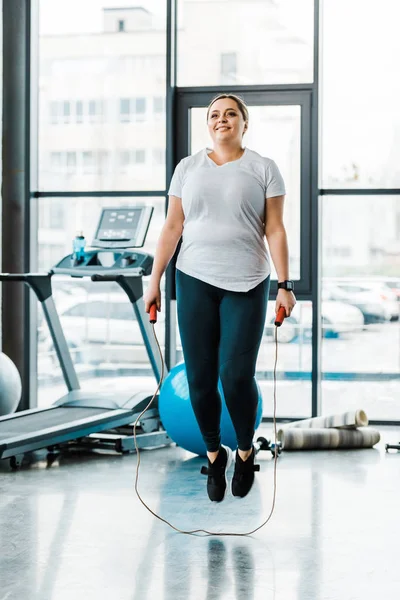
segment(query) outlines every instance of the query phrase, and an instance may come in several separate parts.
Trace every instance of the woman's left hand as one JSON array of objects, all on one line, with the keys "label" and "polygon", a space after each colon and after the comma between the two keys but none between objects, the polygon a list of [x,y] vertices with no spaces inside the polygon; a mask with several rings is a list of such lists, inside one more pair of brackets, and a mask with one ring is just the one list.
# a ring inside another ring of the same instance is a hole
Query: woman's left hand
[{"label": "woman's left hand", "polygon": [[277,293],[275,310],[276,314],[282,305],[286,311],[286,317],[289,317],[296,303],[296,299],[294,293],[290,291],[280,288]]}]

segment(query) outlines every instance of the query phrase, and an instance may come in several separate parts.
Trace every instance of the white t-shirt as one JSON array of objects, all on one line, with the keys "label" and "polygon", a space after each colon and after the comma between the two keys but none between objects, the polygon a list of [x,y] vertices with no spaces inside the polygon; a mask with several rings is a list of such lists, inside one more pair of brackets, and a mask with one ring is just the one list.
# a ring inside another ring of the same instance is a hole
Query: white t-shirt
[{"label": "white t-shirt", "polygon": [[184,215],[184,226],[181,246],[177,261],[177,268],[187,274],[219,288],[235,291],[245,292],[255,287],[270,274],[270,263],[265,240],[266,198],[282,195],[286,194],[283,179],[275,162],[247,148],[240,159],[218,166],[208,155],[212,150],[205,148],[199,152],[180,161],[176,168],[172,178],[168,194],[181,198]]}]

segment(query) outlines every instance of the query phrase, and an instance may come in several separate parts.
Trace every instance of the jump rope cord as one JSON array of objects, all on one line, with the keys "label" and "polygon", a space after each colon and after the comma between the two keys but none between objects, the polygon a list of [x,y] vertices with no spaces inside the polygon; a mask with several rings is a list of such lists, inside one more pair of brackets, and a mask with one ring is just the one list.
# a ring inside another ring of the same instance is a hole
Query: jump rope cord
[{"label": "jump rope cord", "polygon": [[203,533],[207,536],[248,536],[253,534],[259,530],[267,524],[271,518],[275,507],[277,483],[277,476],[276,478],[278,453],[277,442],[276,417],[276,373],[278,354],[278,348],[277,327],[275,327],[275,353],[274,376],[274,407],[273,412],[274,444],[274,453],[273,498],[271,510],[267,519],[258,527],[248,532],[239,533],[225,532],[212,532],[204,529],[190,530],[183,530],[175,526],[152,510],[144,501],[141,496],[138,489],[138,485],[140,462],[140,454],[137,442],[136,427],[142,417],[152,404],[163,382],[165,369],[164,361],[161,348],[156,333],[154,323],[152,323],[154,337],[159,351],[162,366],[160,379],[156,390],[153,396],[147,405],[137,418],[134,424],[134,442],[137,455],[137,461],[135,483],[135,491],[140,501],[147,510],[155,517],[166,524],[174,530],[179,533],[196,536]]}]

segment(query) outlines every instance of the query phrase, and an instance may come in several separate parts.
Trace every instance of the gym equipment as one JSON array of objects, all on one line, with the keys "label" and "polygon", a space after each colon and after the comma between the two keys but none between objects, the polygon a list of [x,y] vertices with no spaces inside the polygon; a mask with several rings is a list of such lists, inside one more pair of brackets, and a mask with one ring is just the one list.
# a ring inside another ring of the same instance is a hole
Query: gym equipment
[{"label": "gym equipment", "polygon": [[386,452],[388,452],[389,449],[393,449],[400,450],[400,441],[399,444],[386,444],[385,447]]},{"label": "gym equipment", "polygon": [[312,429],[288,428],[278,430],[278,439],[282,444],[282,449],[286,451],[291,450],[332,449],[342,449],[371,448],[380,441],[380,434],[377,430],[369,428],[364,428],[356,430],[336,429],[332,428],[322,429]]},{"label": "gym equipment", "polygon": [[366,413],[362,410],[356,410],[334,415],[317,417],[293,422],[280,429],[293,428],[317,428],[322,429],[327,428],[354,429],[358,427],[364,427],[368,426],[368,419]]},{"label": "gym equipment", "polygon": [[[0,274],[0,281],[25,283],[33,290],[41,304],[68,391],[65,395],[49,408],[23,411],[11,416],[0,418],[0,459],[10,458],[11,468],[19,466],[24,453],[43,448],[49,449],[52,457],[56,451],[72,447],[112,449],[124,453],[136,448],[130,426],[141,412],[153,395],[144,391],[129,392],[124,394],[112,392],[81,391],[76,373],[52,295],[51,279],[53,275],[63,274],[73,277],[91,277],[92,281],[115,281],[127,295],[137,319],[154,376],[157,383],[161,378],[161,362],[156,345],[151,334],[151,327],[144,309],[142,276],[150,274],[153,260],[151,256],[142,252],[129,250],[143,245],[153,211],[152,207],[136,207],[132,208],[103,208],[94,243],[102,248],[86,251],[82,259],[78,261],[71,255],[65,256],[48,274]],[[140,430],[137,441],[141,448],[164,445],[173,442],[161,425],[156,401],[153,407],[139,423]]]},{"label": "gym equipment", "polygon": [[18,406],[21,396],[22,388],[20,375],[17,368],[11,359],[5,353],[0,353],[0,416],[6,415],[14,413]]},{"label": "gym equipment", "polygon": [[[159,410],[162,423],[172,440],[179,446],[195,454],[206,457],[207,451],[191,405],[185,363],[181,362],[172,368],[165,379],[159,394]],[[218,387],[222,401],[221,428],[221,442],[232,449],[236,448],[237,444],[235,431],[225,401],[222,385],[219,380]],[[262,394],[257,382],[258,396],[258,401],[256,423],[256,429],[260,424],[262,417]]]}]

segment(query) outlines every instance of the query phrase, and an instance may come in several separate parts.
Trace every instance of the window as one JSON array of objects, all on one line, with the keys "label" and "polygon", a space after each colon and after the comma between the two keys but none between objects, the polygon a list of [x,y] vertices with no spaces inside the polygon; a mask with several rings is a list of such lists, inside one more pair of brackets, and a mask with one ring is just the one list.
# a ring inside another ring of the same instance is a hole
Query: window
[{"label": "window", "polygon": [[98,161],[98,172],[101,174],[109,172],[110,168],[110,152],[109,152],[105,150],[102,150],[97,153]]},{"label": "window", "polygon": [[236,82],[237,60],[237,53],[222,53],[221,56],[221,84],[228,84]]},{"label": "window", "polygon": [[[394,216],[400,209],[400,196],[332,196],[324,195],[321,202],[323,258],[322,262],[323,292],[322,312],[325,319],[325,333],[322,342],[322,414],[333,414],[362,406],[370,419],[398,420],[400,415],[398,399],[400,391],[399,368],[400,361],[399,332],[400,305],[396,292],[385,285],[399,275],[400,253]],[[351,255],[350,259],[339,252],[325,252],[328,247],[347,251]]]},{"label": "window", "polygon": [[102,101],[94,100],[90,100],[88,104],[88,109],[89,121],[90,123],[101,122],[103,115],[103,105]]},{"label": "window", "polygon": [[140,121],[144,121],[146,116],[146,98],[142,97],[128,99],[126,98],[120,100],[120,122]]},{"label": "window", "polygon": [[130,120],[130,99],[125,98],[120,100],[120,121],[123,122],[129,122]]},{"label": "window", "polygon": [[146,107],[146,98],[139,97],[141,98],[135,98],[133,104],[134,108],[134,112],[136,121],[144,121],[145,119]]},{"label": "window", "polygon": [[124,170],[124,168],[129,166],[131,163],[131,157],[132,159],[131,153],[129,150],[119,151],[119,167]]},{"label": "window", "polygon": [[62,153],[60,152],[51,152],[50,157],[50,161],[51,169],[53,170],[60,171],[62,168]]},{"label": "window", "polygon": [[58,124],[59,120],[59,103],[55,101],[54,101],[50,103],[50,123],[53,124]]},{"label": "window", "polygon": [[[74,13],[68,0],[39,0],[39,107],[38,140],[39,160],[38,191],[78,192],[82,191],[165,190],[165,166],[161,165],[156,171],[135,169],[134,177],[126,177],[120,165],[119,151],[148,147],[151,163],[151,149],[165,146],[166,138],[165,84],[166,80],[166,2],[156,1],[157,7],[148,7],[145,11],[128,8],[107,11],[108,4],[102,1],[80,2],[86,8]],[[64,158],[64,177],[60,177],[49,164],[51,152],[68,152],[77,151],[76,169],[70,159]],[[91,167],[92,159],[82,155],[83,151],[92,152],[97,168]],[[128,159],[132,165],[142,164],[139,154],[138,160]],[[121,38],[117,35],[118,31],[125,32]],[[151,141],[146,141],[146,134],[151,135]]]},{"label": "window", "polygon": [[127,168],[131,166],[144,164],[146,160],[146,151],[143,149],[135,149],[133,150],[124,150],[119,152],[119,158],[118,163],[121,170],[125,172]]},{"label": "window", "polygon": [[82,123],[83,121],[83,102],[81,101],[77,101],[76,104],[76,123]]},{"label": "window", "polygon": [[82,155],[83,159],[83,172],[86,173],[92,173],[95,169],[95,157],[93,152],[91,151],[84,151]]},{"label": "window", "polygon": [[[313,82],[314,0],[283,0],[275,1],[237,0],[233,2],[217,0],[210,2],[190,2],[183,0],[178,0],[178,31],[177,48],[178,86],[217,86],[221,84],[235,82],[240,85],[275,84],[293,84]],[[335,36],[341,28],[340,23],[331,29]],[[237,54],[232,53],[232,44]],[[221,55],[221,61],[215,59]]]},{"label": "window", "polygon": [[[321,14],[321,61],[322,85],[320,98],[321,124],[322,188],[400,188],[400,171],[398,153],[400,124],[399,97],[400,78],[398,64],[400,53],[400,38],[398,34],[399,4],[397,0],[383,0],[378,4],[361,0],[337,0],[333,2],[324,2]],[[375,40],[371,44],[371,31]],[[340,42],[338,45],[338,32],[340,32]]]},{"label": "window", "polygon": [[153,164],[157,165],[161,165],[164,164],[165,160],[165,149],[163,148],[157,148],[155,149],[154,149],[152,154],[153,156]]},{"label": "window", "polygon": [[71,151],[66,153],[66,162],[67,172],[70,173],[74,173],[76,172],[77,160],[76,152],[75,151]]},{"label": "window", "polygon": [[133,151],[133,162],[136,164],[143,164],[145,163],[146,155],[146,151],[143,149],[137,149]]},{"label": "window", "polygon": [[[84,369],[79,371],[79,379],[84,385],[99,386],[104,379],[112,386],[112,378],[132,377],[132,369],[140,368],[144,374],[151,376],[148,357],[134,312],[128,298],[115,283],[93,283],[87,280],[59,276],[53,281],[56,303],[68,342],[79,348]],[[71,253],[73,239],[78,231],[82,230],[88,243],[93,239],[103,207],[153,206],[154,210],[146,240],[144,251],[154,254],[157,241],[165,219],[165,198],[146,196],[134,198],[122,197],[83,197],[59,198],[41,197],[37,199],[39,217],[38,230],[38,266],[40,271],[47,271],[63,257]],[[53,401],[48,387],[61,384],[62,378],[55,354],[49,355],[49,338],[47,344],[38,343],[38,405],[42,407],[49,406]],[[64,207],[64,221],[61,229],[53,227],[55,216],[50,217],[54,201]],[[162,349],[164,344],[164,331],[160,324],[158,333]],[[162,281],[163,304],[165,301]],[[133,348],[127,351],[127,345]]]},{"label": "window", "polygon": [[62,103],[63,109],[63,122],[66,123],[70,123],[71,115],[71,106],[69,101],[65,101]]},{"label": "window", "polygon": [[154,115],[157,120],[162,117],[165,113],[165,98],[163,97],[154,97],[153,100],[153,109]]}]

